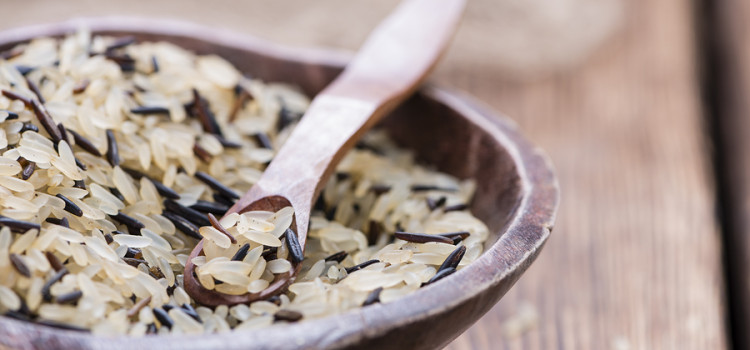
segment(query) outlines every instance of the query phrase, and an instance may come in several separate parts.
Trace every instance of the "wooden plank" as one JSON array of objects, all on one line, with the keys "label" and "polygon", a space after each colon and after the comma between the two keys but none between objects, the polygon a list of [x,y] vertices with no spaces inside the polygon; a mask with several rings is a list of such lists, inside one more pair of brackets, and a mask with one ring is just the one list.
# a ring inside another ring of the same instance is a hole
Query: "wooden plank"
[{"label": "wooden plank", "polygon": [[[526,134],[548,152],[557,168],[563,193],[556,229],[541,256],[505,298],[479,322],[449,346],[453,349],[719,349],[727,347],[718,229],[714,214],[714,193],[706,137],[701,120],[690,2],[671,0],[569,0],[556,3],[590,9],[603,3],[618,4],[625,8],[620,29],[593,53],[578,52],[574,61],[557,60],[552,68],[536,65],[534,73],[504,52],[504,41],[515,38],[504,32],[518,30],[528,22],[514,11],[517,1],[473,0],[452,52],[438,70],[436,81],[465,90],[516,119]],[[30,12],[23,0],[6,0],[3,8],[11,13],[0,28],[43,21],[53,21],[65,16],[112,13],[152,15],[163,13],[201,23],[224,26],[242,32],[298,45],[326,45],[355,49],[368,32],[398,1],[394,0],[374,2],[339,0],[273,2],[218,0],[207,6],[205,1],[183,0],[177,9],[170,3],[153,2],[147,7],[132,6],[131,0],[114,0],[98,8],[83,0],[60,1],[38,0]],[[576,34],[566,38],[564,51],[597,46],[574,41],[588,32],[605,31],[608,27],[587,19],[577,28],[564,21],[557,31]],[[530,48],[552,47],[562,41],[548,35],[546,42],[533,42]],[[545,24],[560,13],[543,12],[551,17],[536,20]],[[726,1],[746,7],[741,0]],[[733,31],[738,37],[744,34],[740,28]],[[510,15],[492,17],[506,10]],[[547,1],[523,1],[545,5]],[[549,55],[552,50],[536,52]]]},{"label": "wooden plank", "polygon": [[[577,69],[539,81],[510,81],[466,67],[457,67],[443,80],[454,81],[515,118],[525,132],[548,152],[556,165],[561,184],[562,198],[556,228],[537,262],[499,304],[472,328],[451,344],[450,349],[719,349],[727,347],[719,234],[714,214],[714,191],[706,135],[702,123],[690,7],[689,1],[630,1],[621,30],[602,50]],[[519,319],[532,319],[526,332],[508,334]],[[524,303],[535,311],[536,319],[523,310]]]}]

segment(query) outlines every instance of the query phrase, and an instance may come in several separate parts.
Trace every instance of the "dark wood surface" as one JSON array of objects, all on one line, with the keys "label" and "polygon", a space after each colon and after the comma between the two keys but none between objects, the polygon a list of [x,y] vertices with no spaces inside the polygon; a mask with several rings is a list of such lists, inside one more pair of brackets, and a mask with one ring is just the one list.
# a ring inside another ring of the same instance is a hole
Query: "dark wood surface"
[{"label": "dark wood surface", "polygon": [[[450,345],[450,349],[719,349],[728,347],[728,309],[734,315],[742,312],[727,304],[720,236],[720,223],[715,213],[717,184],[712,167],[712,143],[706,131],[711,117],[701,100],[697,32],[706,13],[692,8],[694,2],[671,0],[560,0],[550,7],[547,1],[471,0],[462,29],[446,61],[437,68],[436,81],[478,96],[482,101],[516,119],[523,133],[546,150],[556,167],[563,195],[555,231],[538,260],[494,309]],[[171,2],[118,0],[94,5],[87,1],[36,0],[33,12],[24,0],[5,0],[2,8],[10,13],[0,25],[4,28],[73,16],[117,13],[154,15],[163,14],[301,46],[331,46],[354,49],[397,1],[322,0],[311,4],[302,0],[276,2],[216,0],[208,7],[205,1],[185,0],[176,8]],[[748,106],[742,96],[750,83],[747,29],[750,4],[743,0],[721,0],[713,26],[721,27],[724,56],[733,57],[723,79],[735,124],[727,124],[731,150],[735,186],[750,176],[750,163],[745,159]],[[735,200],[736,221],[741,223],[747,212],[748,187],[731,187]],[[738,234],[730,248],[748,244],[747,235]],[[741,263],[737,277],[747,270],[748,263]]]}]

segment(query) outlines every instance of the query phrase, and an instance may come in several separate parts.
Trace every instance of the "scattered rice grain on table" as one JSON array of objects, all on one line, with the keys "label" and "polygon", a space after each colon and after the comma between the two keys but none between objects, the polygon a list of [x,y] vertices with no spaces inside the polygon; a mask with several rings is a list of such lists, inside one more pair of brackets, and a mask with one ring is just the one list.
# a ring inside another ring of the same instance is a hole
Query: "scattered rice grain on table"
[{"label": "scattered rice grain on table", "polygon": [[[131,38],[100,37],[83,30],[61,39],[39,38],[12,49],[14,54],[0,60],[0,301],[2,315],[56,327],[104,334],[195,333],[260,328],[276,323],[318,318],[377,303],[387,303],[447,276],[480,257],[489,229],[466,209],[475,189],[472,180],[463,181],[416,164],[411,152],[396,147],[383,132],[372,131],[342,161],[315,206],[304,257],[290,227],[294,213],[289,207],[276,212],[254,212],[224,215],[239,196],[253,186],[308,106],[309,100],[293,87],[245,77],[224,59],[214,55],[199,56],[167,42],[137,42]],[[205,238],[204,255],[194,259],[198,279],[204,287],[231,294],[256,293],[266,288],[276,275],[288,272],[301,258],[301,273],[284,295],[246,305],[210,309],[196,304],[183,289],[183,273],[188,255],[201,237]]]}]

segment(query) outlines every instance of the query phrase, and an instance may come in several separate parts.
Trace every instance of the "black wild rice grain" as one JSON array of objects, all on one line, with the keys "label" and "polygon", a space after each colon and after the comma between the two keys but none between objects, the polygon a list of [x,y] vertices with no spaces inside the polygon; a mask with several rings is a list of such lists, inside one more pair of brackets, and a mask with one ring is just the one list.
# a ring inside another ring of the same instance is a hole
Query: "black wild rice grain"
[{"label": "black wild rice grain", "polygon": [[468,231],[460,231],[456,232],[451,232],[438,234],[441,236],[446,237],[451,239],[455,239],[458,238],[462,240],[467,238],[470,234]]},{"label": "black wild rice grain", "polygon": [[355,148],[361,150],[366,150],[371,152],[375,154],[383,156],[385,153],[380,149],[363,141],[359,141],[355,144]]},{"label": "black wild rice grain", "polygon": [[61,123],[60,122],[57,126],[60,133],[62,137],[62,141],[63,140],[73,147],[71,142],[68,134],[63,124]]},{"label": "black wild rice grain", "polygon": [[238,84],[235,88],[236,97],[233,105],[229,115],[229,122],[232,123],[236,118],[239,112],[243,107],[247,101],[252,99],[252,95],[244,89]]},{"label": "black wild rice grain", "polygon": [[199,226],[207,226],[211,225],[211,224],[207,217],[203,214],[193,209],[188,208],[170,199],[165,199],[163,202],[165,209],[181,216],[193,223]]},{"label": "black wild rice grain", "polygon": [[371,186],[370,190],[378,196],[388,192],[391,190],[391,185],[377,184]]},{"label": "black wild rice grain", "polygon": [[39,102],[43,104],[45,103],[45,100],[41,93],[41,92],[36,84],[27,77],[25,77],[25,80],[29,88],[36,96]]},{"label": "black wild rice grain", "polygon": [[208,213],[212,213],[216,215],[224,215],[228,211],[229,207],[221,203],[205,201],[203,200],[199,200],[188,208],[194,209],[201,212]]},{"label": "black wild rice grain", "polygon": [[143,264],[148,264],[145,260],[136,258],[124,257],[123,256],[122,260],[129,265],[130,265],[134,267],[138,267],[138,265]]},{"label": "black wild rice grain", "polygon": [[155,187],[158,193],[166,198],[175,200],[180,199],[180,195],[177,192],[158,181],[136,170],[128,168],[122,167],[123,171],[124,171],[134,178],[138,180],[144,177],[152,183]]},{"label": "black wild rice grain", "polygon": [[370,220],[369,223],[367,238],[368,238],[368,244],[373,245],[371,244],[375,244],[382,231],[382,224],[374,220]]},{"label": "black wild rice grain", "polygon": [[57,194],[56,197],[59,198],[64,201],[65,205],[64,210],[76,216],[81,217],[83,213],[79,206],[74,203],[69,199],[63,195],[61,194]]},{"label": "black wild rice grain", "polygon": [[14,120],[19,118],[18,114],[17,113],[6,110],[0,110],[0,116],[5,116],[5,120]]},{"label": "black wild rice grain", "polygon": [[333,261],[340,263],[349,255],[346,251],[340,251],[338,252],[333,254],[329,256],[324,259],[326,262]]},{"label": "black wild rice grain", "polygon": [[458,204],[450,206],[448,206],[444,208],[444,212],[458,211],[462,211],[467,209],[468,208],[467,204],[465,204],[461,203],[463,204]]},{"label": "black wild rice grain", "polygon": [[440,207],[444,205],[447,199],[447,198],[443,196],[438,199],[439,200],[433,200],[435,199],[429,197],[425,198],[426,202],[427,205],[430,210],[433,211]]},{"label": "black wild rice grain", "polygon": [[50,277],[43,285],[41,291],[42,296],[44,301],[49,302],[52,300],[52,295],[50,294],[50,290],[51,286],[60,281],[64,276],[68,274],[68,270],[63,267]]},{"label": "black wild rice grain", "polygon": [[274,315],[274,319],[275,321],[279,321],[296,322],[302,319],[303,318],[303,314],[296,311],[288,310],[278,310]]},{"label": "black wild rice grain", "polygon": [[153,323],[148,324],[146,333],[149,334],[155,334],[157,333],[157,329],[156,324],[152,322]]},{"label": "black wild rice grain", "polygon": [[28,98],[7,90],[2,90],[2,95],[12,100],[19,100],[23,102],[26,107],[32,107],[32,100]]},{"label": "black wild rice grain", "polygon": [[74,180],[74,187],[80,188],[85,190],[86,188],[85,180],[81,179],[83,180]]},{"label": "black wild rice grain", "polygon": [[18,132],[21,133],[22,133],[26,131],[40,132],[39,131],[38,127],[30,122],[24,122],[20,131]]},{"label": "black wild rice grain", "polygon": [[212,226],[230,239],[231,244],[236,244],[237,242],[236,238],[225,229],[214,215],[210,213],[207,214],[207,215]]},{"label": "black wild rice grain", "polygon": [[285,232],[287,246],[289,250],[289,256],[291,261],[296,264],[302,262],[304,258],[303,249],[299,241],[297,234],[292,230],[288,228]]},{"label": "black wild rice grain", "polygon": [[441,270],[440,270],[429,280],[421,285],[421,287],[431,284],[455,272],[456,270],[455,268],[451,267]]},{"label": "black wild rice grain", "polygon": [[176,228],[188,236],[193,238],[200,239],[204,238],[200,234],[197,226],[188,220],[182,217],[177,214],[169,212],[163,212],[162,215],[169,220],[174,224]]},{"label": "black wild rice grain", "polygon": [[332,221],[334,220],[335,214],[337,209],[337,205],[334,205],[325,212],[325,216],[327,220]]},{"label": "black wild rice grain", "polygon": [[446,269],[453,268],[453,269],[457,268],[466,251],[466,246],[461,246],[457,248],[450,254],[448,256],[438,269],[438,272]]},{"label": "black wild rice grain", "polygon": [[0,226],[5,226],[9,227],[12,231],[19,232],[24,232],[31,229],[41,230],[41,225],[30,222],[22,221],[13,219],[8,217],[0,216]]},{"label": "black wild rice grain", "polygon": [[273,146],[269,137],[266,133],[262,132],[261,132],[254,134],[254,137],[257,143],[264,148],[268,149],[273,150]]},{"label": "black wild rice grain", "polygon": [[62,140],[63,140],[57,125],[54,121],[49,115],[44,107],[37,100],[31,100],[32,108],[36,116],[40,123],[50,136],[52,139],[54,144],[58,144]]},{"label": "black wild rice grain", "polygon": [[130,112],[134,114],[142,115],[149,114],[162,114],[169,115],[170,113],[169,109],[168,108],[153,106],[140,106],[131,109]]},{"label": "black wild rice grain", "polygon": [[223,135],[216,120],[214,115],[211,111],[208,105],[208,101],[202,98],[197,89],[193,89],[193,104],[192,102],[193,115],[196,115],[199,119],[203,128],[203,130],[209,133],[218,135],[223,136]]},{"label": "black wild rice grain", "polygon": [[219,135],[214,135],[216,138],[224,148],[231,149],[237,149],[242,148],[242,144],[234,141],[231,141]]},{"label": "black wild rice grain", "polygon": [[104,237],[107,244],[112,244],[110,243],[114,242],[112,235],[110,233],[106,233],[105,235],[104,233]]},{"label": "black wild rice grain", "polygon": [[233,261],[241,261],[246,257],[248,252],[250,248],[250,244],[246,242],[243,246],[238,249],[238,250],[231,259]]},{"label": "black wild rice grain", "polygon": [[31,271],[28,266],[27,266],[19,254],[11,253],[9,257],[12,265],[14,267],[17,272],[26,277],[29,278],[31,277]]},{"label": "black wild rice grain", "polygon": [[26,322],[31,322],[32,320],[30,316],[18,311],[8,311],[3,314],[3,316]]},{"label": "black wild rice grain", "polygon": [[45,219],[45,221],[53,224],[62,226],[70,228],[69,227],[69,223],[67,218],[65,217],[61,218],[63,219],[52,218],[54,217],[49,217]]},{"label": "black wild rice grain", "polygon": [[275,260],[277,256],[278,248],[279,247],[264,247],[264,249],[262,252],[261,256],[265,259],[270,261],[271,260]]},{"label": "black wild rice grain", "polygon": [[417,184],[411,186],[411,191],[414,192],[435,191],[450,192],[454,192],[458,191],[457,189],[453,188],[449,188],[441,187],[433,185],[427,185]]},{"label": "black wild rice grain", "polygon": [[[138,248],[136,248],[128,247],[126,251],[125,257],[129,257],[134,258],[140,255],[142,256],[141,250]],[[114,232],[118,232],[118,234],[124,234],[118,231],[114,231]]]},{"label": "black wild rice grain", "polygon": [[210,153],[197,143],[195,143],[193,147],[193,151],[196,156],[197,157],[202,161],[205,163],[210,163],[212,159],[212,155]]},{"label": "black wild rice grain", "polygon": [[239,199],[239,195],[231,189],[222,184],[217,180],[206,173],[201,171],[196,171],[194,175],[197,179],[204,183],[217,192],[226,197],[233,199]]},{"label": "black wild rice grain", "polygon": [[139,233],[140,229],[145,228],[145,225],[136,219],[120,212],[115,215],[110,215],[112,218],[120,223],[125,225],[129,228],[136,229]]},{"label": "black wild rice grain", "polygon": [[87,170],[87,166],[83,163],[77,158],[73,158],[75,159],[75,163],[79,168],[83,170]]},{"label": "black wild rice grain", "polygon": [[348,274],[362,269],[373,264],[380,262],[378,259],[372,259],[370,260],[369,260],[359,264],[345,269]]},{"label": "black wild rice grain", "polygon": [[157,320],[163,325],[161,326],[165,326],[171,329],[173,325],[173,321],[164,309],[160,308],[154,308],[152,311]]},{"label": "black wild rice grain", "polygon": [[84,92],[88,87],[90,83],[91,82],[87,79],[85,79],[82,81],[77,85],[73,88],[73,94],[79,94]]},{"label": "black wild rice grain", "polygon": [[79,291],[75,291],[60,295],[60,296],[56,297],[55,301],[59,304],[75,304],[83,295],[82,291],[78,290]]},{"label": "black wild rice grain", "polygon": [[128,310],[127,314],[126,314],[128,318],[131,318],[137,315],[140,311],[142,309],[151,302],[152,298],[150,295],[149,297],[142,299],[136,303]]},{"label": "black wild rice grain", "polygon": [[133,72],[135,69],[135,60],[127,54],[123,55],[118,55],[111,52],[106,52],[104,55],[106,59],[110,60],[116,63],[120,68],[122,72]]},{"label": "black wild rice grain", "polygon": [[153,266],[151,267],[149,267],[149,274],[156,280],[158,280],[165,277],[165,276],[159,267]]},{"label": "black wild rice grain", "polygon": [[152,74],[154,73],[158,73],[160,69],[156,56],[152,56],[151,63],[152,61]]},{"label": "black wild rice grain", "polygon": [[68,324],[64,323],[60,323],[53,321],[40,319],[35,321],[35,323],[41,325],[61,329],[70,331],[83,332],[87,333],[91,331],[89,329],[83,328]]},{"label": "black wild rice grain", "polygon": [[369,294],[368,295],[362,305],[363,306],[367,306],[376,303],[380,302],[379,296],[383,289],[383,287],[378,287]]},{"label": "black wild rice grain", "polygon": [[229,207],[233,206],[235,203],[234,201],[224,196],[219,193],[213,193],[212,198],[217,202],[226,205]]},{"label": "black wild rice grain", "polygon": [[435,242],[449,244],[453,243],[452,239],[438,235],[419,233],[397,232],[395,231],[394,236],[399,239],[410,242],[419,243]]},{"label": "black wild rice grain", "polygon": [[28,180],[33,174],[36,168],[36,163],[30,161],[23,169],[21,175],[22,179],[24,180]]},{"label": "black wild rice grain", "polygon": [[285,106],[284,107],[283,102],[278,114],[277,131],[281,131],[289,125],[301,118],[303,114],[293,112]]},{"label": "black wild rice grain", "polygon": [[66,131],[72,135],[76,145],[80,147],[84,150],[98,157],[102,156],[101,152],[95,147],[92,142],[78,133],[70,129]]},{"label": "black wild rice grain", "polygon": [[181,308],[186,314],[194,319],[199,322],[202,323],[202,321],[196,310],[190,305],[188,304],[183,304],[182,303]]},{"label": "black wild rice grain", "polygon": [[53,269],[58,272],[65,268],[60,260],[52,252],[46,251],[45,256]]},{"label": "black wild rice grain", "polygon": [[325,211],[326,208],[325,201],[322,195],[319,195],[317,198],[313,208],[315,210],[326,212]]},{"label": "black wild rice grain", "polygon": [[13,67],[22,75],[25,76],[32,71],[36,69],[33,67],[22,65],[17,65]]},{"label": "black wild rice grain", "polygon": [[108,188],[110,192],[111,193],[120,200],[125,202],[125,198],[124,197],[117,188],[113,187],[110,187]]},{"label": "black wild rice grain", "polygon": [[336,172],[336,179],[339,181],[343,181],[350,178],[351,176],[351,174],[347,172]]},{"label": "black wild rice grain", "polygon": [[112,44],[107,47],[106,47],[105,51],[114,51],[114,50],[122,48],[131,44],[135,43],[136,41],[135,37],[131,36],[126,36],[115,39],[115,40]]},{"label": "black wild rice grain", "polygon": [[281,298],[277,295],[275,295],[266,300],[278,306],[282,305],[281,304]]},{"label": "black wild rice grain", "polygon": [[115,137],[114,133],[111,129],[107,129],[106,132],[107,142],[108,146],[107,151],[107,160],[113,167],[119,165],[120,161],[118,147]]},{"label": "black wild rice grain", "polygon": [[28,306],[28,305],[24,298],[20,298],[20,306],[17,312],[28,316],[32,316],[32,313]]}]

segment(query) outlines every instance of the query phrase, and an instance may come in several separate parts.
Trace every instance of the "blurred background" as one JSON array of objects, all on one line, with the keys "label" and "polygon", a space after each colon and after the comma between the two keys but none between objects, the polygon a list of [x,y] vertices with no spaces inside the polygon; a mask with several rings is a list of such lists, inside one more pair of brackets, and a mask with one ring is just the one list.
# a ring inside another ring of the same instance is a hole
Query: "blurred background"
[{"label": "blurred background", "polygon": [[[742,132],[748,129],[744,94],[750,65],[745,25],[750,17],[750,5],[737,0],[709,1],[647,0],[472,0],[449,54],[439,66],[431,81],[472,95],[513,120],[531,140],[545,150],[556,167],[563,194],[555,230],[538,260],[492,311],[448,346],[452,349],[714,349],[750,346],[744,336],[750,285],[747,277],[745,214],[748,210],[745,180],[750,173],[750,164],[739,150],[748,149]],[[85,16],[124,15],[179,19],[226,29],[290,45],[356,50],[370,30],[399,2],[395,0],[288,0],[284,1],[186,0],[178,1],[2,0],[2,29]]]}]

